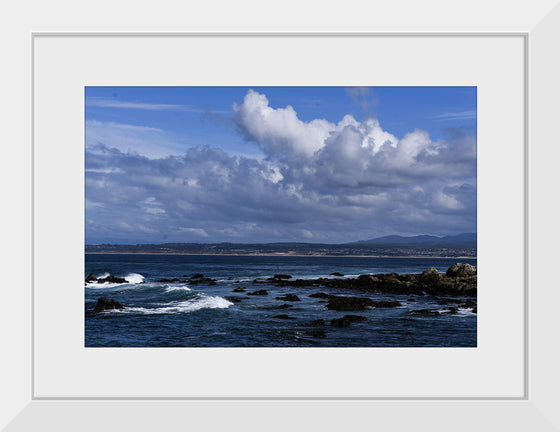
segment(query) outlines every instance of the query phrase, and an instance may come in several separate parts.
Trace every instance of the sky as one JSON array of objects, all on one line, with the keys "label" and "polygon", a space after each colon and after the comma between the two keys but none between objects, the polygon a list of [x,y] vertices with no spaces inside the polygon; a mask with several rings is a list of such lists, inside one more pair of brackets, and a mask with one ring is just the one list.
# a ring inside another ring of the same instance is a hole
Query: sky
[{"label": "sky", "polygon": [[86,244],[105,243],[128,244],[178,242],[209,243],[225,242],[246,243],[285,242],[344,243],[389,235],[449,235],[476,231],[476,87],[85,87],[85,212]]}]

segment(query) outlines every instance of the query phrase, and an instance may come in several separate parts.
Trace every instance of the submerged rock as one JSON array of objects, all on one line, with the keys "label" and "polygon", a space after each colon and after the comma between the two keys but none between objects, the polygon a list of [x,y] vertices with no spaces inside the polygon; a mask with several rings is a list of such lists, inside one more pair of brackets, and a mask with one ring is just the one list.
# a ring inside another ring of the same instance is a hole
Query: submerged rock
[{"label": "submerged rock", "polygon": [[424,316],[439,316],[440,314],[441,313],[437,310],[423,309],[420,309],[416,310],[412,310],[409,312],[411,315]]},{"label": "submerged rock", "polygon": [[287,319],[285,320],[292,319],[296,319],[285,314],[280,314],[278,315],[273,316],[273,318],[280,319]]},{"label": "submerged rock", "polygon": [[117,277],[110,275],[108,277],[102,278],[97,279],[97,283],[107,283],[105,282],[114,283],[128,283],[128,282],[125,278]]},{"label": "submerged rock", "polygon": [[393,308],[402,306],[402,303],[399,301],[373,301],[373,306],[377,308]]},{"label": "submerged rock", "polygon": [[109,300],[106,298],[102,297],[98,299],[97,303],[94,309],[95,312],[100,312],[110,310],[120,309],[124,309],[124,306],[122,305],[118,302],[114,300]]},{"label": "submerged rock", "polygon": [[273,278],[274,279],[282,280],[283,279],[292,279],[292,277],[291,275],[283,274],[275,274]]},{"label": "submerged rock", "polygon": [[296,301],[300,301],[300,299],[297,295],[293,294],[285,294],[287,295],[277,297],[274,299],[279,300],[292,302]]},{"label": "submerged rock", "polygon": [[232,292],[245,292],[246,290],[246,288],[244,287],[239,287],[234,289],[233,288]]},{"label": "submerged rock", "polygon": [[335,296],[328,294],[320,292],[319,293],[315,293],[308,296],[311,298],[317,298],[328,299]]},{"label": "submerged rock", "polygon": [[345,275],[339,272],[334,272],[329,275],[332,276],[342,277]]},{"label": "submerged rock", "polygon": [[343,316],[345,317],[332,319],[330,323],[331,326],[340,327],[345,327],[349,326],[353,322],[358,322],[367,320],[367,318],[362,316],[352,315],[347,315]]},{"label": "submerged rock", "polygon": [[247,295],[257,295],[261,296],[264,295],[268,295],[268,291],[263,289],[264,290],[259,290],[252,292],[247,293]]},{"label": "submerged rock", "polygon": [[239,297],[235,296],[226,296],[223,298],[233,303],[238,303],[242,301],[243,300]]}]

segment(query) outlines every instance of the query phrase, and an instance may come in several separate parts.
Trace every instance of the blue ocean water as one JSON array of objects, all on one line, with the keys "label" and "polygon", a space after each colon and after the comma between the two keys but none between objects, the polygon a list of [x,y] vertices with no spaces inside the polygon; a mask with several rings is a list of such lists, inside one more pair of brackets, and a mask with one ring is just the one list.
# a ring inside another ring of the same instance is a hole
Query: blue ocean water
[{"label": "blue ocean water", "polygon": [[[338,272],[348,277],[376,273],[419,273],[432,266],[443,272],[456,261],[476,265],[476,259],[337,257],[168,255],[120,254],[85,254],[85,276],[92,273],[99,277],[112,275],[125,278],[129,283],[85,284],[85,347],[475,347],[477,343],[477,315],[464,308],[454,315],[416,316],[409,313],[413,309],[441,309],[437,299],[421,296],[370,294],[352,290],[311,287],[278,287],[271,284],[252,284],[253,279],[263,280],[276,274],[287,274],[299,279],[314,279]],[[356,312],[343,312],[327,310],[324,299],[308,297],[317,292],[339,295],[369,297],[375,300],[400,300],[404,306],[384,309],[377,308]],[[99,297],[113,299],[124,305],[126,309],[101,312],[93,311]],[[347,314],[363,315],[367,320],[353,323],[348,327],[334,327],[329,325],[330,320]],[[185,281],[197,273],[216,280],[216,285],[190,284]],[[284,302],[274,297],[295,293],[302,301]],[[319,328],[325,331],[325,338],[313,337],[308,333]],[[269,291],[267,296],[250,296],[246,294],[261,289]],[[312,326],[311,322],[322,318],[327,325],[321,327]],[[182,282],[155,282],[162,279],[179,278]],[[240,302],[231,302],[225,297],[236,297]],[[277,309],[284,304],[292,304],[288,309]],[[232,291],[245,286],[246,292]],[[276,316],[288,315],[288,319]]]}]

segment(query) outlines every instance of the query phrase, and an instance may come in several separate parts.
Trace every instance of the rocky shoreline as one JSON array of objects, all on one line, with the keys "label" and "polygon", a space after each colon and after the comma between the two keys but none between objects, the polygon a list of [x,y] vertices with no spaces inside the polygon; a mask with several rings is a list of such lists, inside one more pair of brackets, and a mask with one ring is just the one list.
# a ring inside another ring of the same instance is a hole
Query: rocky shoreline
[{"label": "rocky shoreline", "polygon": [[299,279],[288,278],[284,275],[278,275],[261,281],[254,279],[253,284],[265,283],[280,286],[307,287],[319,287],[357,290],[369,293],[416,295],[477,297],[477,267],[469,264],[458,263],[449,267],[446,273],[441,273],[432,267],[419,274],[403,274],[391,273],[362,275],[356,278],[341,278],[342,274],[336,273],[337,278]]},{"label": "rocky shoreline", "polygon": [[[423,309],[421,308],[409,310],[408,314],[412,317],[433,317],[441,315],[454,315],[459,313],[459,309],[466,309],[477,314],[477,271],[476,266],[458,263],[449,267],[445,273],[441,273],[432,267],[419,274],[400,274],[394,273],[362,275],[356,278],[346,278],[339,272],[332,273],[333,278],[320,278],[311,280],[295,279],[289,275],[281,274],[262,280],[253,280],[253,285],[266,284],[281,287],[315,287],[325,289],[334,288],[339,291],[337,295],[315,290],[306,296],[325,303],[325,310],[341,312],[356,311],[364,311],[372,309],[397,308],[403,306],[403,302],[409,304],[416,302],[418,297],[426,297],[438,303],[438,308]],[[341,288],[371,294],[391,294],[412,296],[405,300],[381,300],[365,297],[340,295]],[[289,309],[302,300],[296,294],[287,293],[274,299],[282,303],[277,306],[263,305],[262,310]],[[242,303],[244,296],[269,296],[267,289],[256,289],[248,292],[246,287],[238,287],[231,290],[242,295],[223,297],[233,303]],[[339,318],[332,318],[329,324],[333,327],[346,327],[368,319],[358,315],[345,315]],[[321,327],[329,325],[322,319],[316,319],[308,323],[311,328],[305,333],[312,338],[325,338],[327,334]],[[166,283],[183,282],[198,284],[216,285],[216,281],[201,274],[197,274],[184,281],[177,279],[161,279],[157,281]],[[127,308],[114,300],[99,298],[93,312],[100,312]],[[111,276],[98,280],[94,275],[90,274],[85,281],[89,283],[103,283],[108,282],[127,283],[124,279]],[[286,314],[279,314],[271,317],[278,320],[290,320],[295,318]]]}]

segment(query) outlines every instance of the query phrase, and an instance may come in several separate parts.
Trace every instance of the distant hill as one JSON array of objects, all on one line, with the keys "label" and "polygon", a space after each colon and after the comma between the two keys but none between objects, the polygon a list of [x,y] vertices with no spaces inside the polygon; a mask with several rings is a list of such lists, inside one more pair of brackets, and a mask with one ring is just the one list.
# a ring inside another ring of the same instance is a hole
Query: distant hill
[{"label": "distant hill", "polygon": [[461,247],[476,247],[477,235],[476,233],[463,233],[457,235],[440,237],[429,235],[405,236],[393,235],[381,237],[350,243],[348,244],[378,245],[382,245],[386,246],[395,245],[401,246],[405,245],[416,246],[452,245],[454,246],[461,245]]},{"label": "distant hill", "polygon": [[342,244],[326,244],[291,242],[252,244],[220,243],[176,243],[154,244],[93,244],[85,245],[85,253],[137,253],[162,254],[185,253],[189,254],[270,255],[313,255],[352,256],[446,256],[450,257],[461,256],[476,257],[476,233],[465,233],[460,235],[440,237],[427,235],[423,235],[407,237],[392,235],[358,242]]}]

